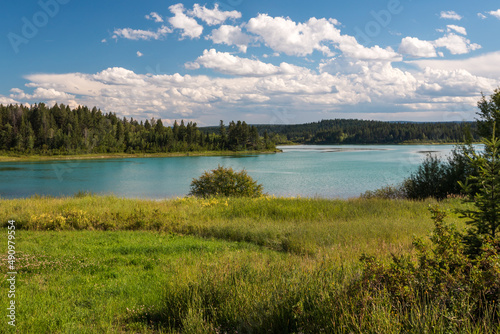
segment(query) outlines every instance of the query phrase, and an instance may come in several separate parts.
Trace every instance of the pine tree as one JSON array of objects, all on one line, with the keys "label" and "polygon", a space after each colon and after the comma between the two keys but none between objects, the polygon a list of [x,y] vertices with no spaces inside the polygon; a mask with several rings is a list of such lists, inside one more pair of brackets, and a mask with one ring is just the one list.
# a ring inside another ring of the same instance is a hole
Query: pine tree
[{"label": "pine tree", "polygon": [[460,183],[465,192],[468,196],[465,202],[469,202],[474,204],[474,209],[459,210],[463,217],[468,219],[467,223],[470,227],[468,234],[465,239],[470,254],[474,256],[478,254],[483,243],[487,240],[493,240],[498,237],[500,230],[500,141],[496,135],[495,127],[497,123],[493,122],[491,139],[485,138],[482,141],[485,147],[484,152],[479,154],[475,152],[469,158],[479,174],[469,176],[465,184]]}]

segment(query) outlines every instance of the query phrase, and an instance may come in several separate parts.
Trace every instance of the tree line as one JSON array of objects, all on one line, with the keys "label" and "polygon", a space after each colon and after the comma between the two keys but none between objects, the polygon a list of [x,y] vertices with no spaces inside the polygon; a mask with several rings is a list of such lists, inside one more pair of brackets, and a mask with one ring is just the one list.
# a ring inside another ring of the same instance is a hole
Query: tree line
[{"label": "tree line", "polygon": [[164,126],[160,118],[143,121],[118,117],[115,113],[104,113],[95,107],[91,109],[83,105],[73,109],[62,104],[56,104],[51,108],[40,102],[29,107],[20,105],[0,105],[0,150],[5,153],[38,154],[48,155],[57,154],[116,153],[145,153],[211,151],[272,150],[275,146],[266,135],[261,139],[256,128],[240,121],[232,122],[226,127],[222,120],[217,133],[203,133],[194,122],[175,121],[173,126]]},{"label": "tree line", "polygon": [[[424,123],[408,122],[390,122],[349,119],[334,119],[310,123],[293,125],[257,125],[257,129],[262,133],[267,131],[271,139],[278,144],[290,142],[305,144],[390,144],[427,142],[446,143],[463,141],[464,135],[469,127],[472,133],[477,124],[470,122],[428,122]],[[473,140],[480,140],[475,134]]]}]

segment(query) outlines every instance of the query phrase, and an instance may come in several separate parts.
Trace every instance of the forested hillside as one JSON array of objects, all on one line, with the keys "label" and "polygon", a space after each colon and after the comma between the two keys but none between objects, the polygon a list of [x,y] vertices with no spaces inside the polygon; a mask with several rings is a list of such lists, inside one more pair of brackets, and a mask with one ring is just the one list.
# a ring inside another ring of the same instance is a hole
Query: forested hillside
[{"label": "forested hillside", "polygon": [[278,144],[288,142],[308,144],[387,144],[404,143],[435,142],[440,143],[459,142],[463,140],[467,128],[471,128],[475,141],[480,139],[474,135],[475,123],[461,122],[418,123],[408,122],[390,122],[344,119],[337,119],[333,120],[323,120],[319,122],[295,125],[255,125],[261,134],[267,132],[272,140]]},{"label": "forested hillside", "polygon": [[230,123],[228,127],[222,125],[218,133],[204,134],[198,128],[196,123],[180,121],[180,125],[177,120],[172,127],[164,126],[161,120],[150,119],[144,122],[131,119],[119,118],[113,113],[103,113],[95,107],[91,109],[84,107],[73,109],[62,104],[49,107],[41,103],[29,107],[14,105],[0,105],[0,151],[13,153],[48,154],[122,153],[140,153],[206,151],[214,151],[231,150],[236,151],[273,149],[274,145],[266,138],[260,138],[256,128],[240,121]]}]

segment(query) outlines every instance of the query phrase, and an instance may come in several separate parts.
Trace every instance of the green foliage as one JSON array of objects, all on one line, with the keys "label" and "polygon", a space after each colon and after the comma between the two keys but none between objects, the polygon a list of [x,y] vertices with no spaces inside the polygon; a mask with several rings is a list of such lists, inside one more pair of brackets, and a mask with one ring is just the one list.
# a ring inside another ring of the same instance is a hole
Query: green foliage
[{"label": "green foliage", "polygon": [[262,195],[262,185],[259,184],[250,177],[245,170],[236,172],[231,168],[225,168],[219,165],[218,168],[209,172],[205,170],[204,174],[197,179],[193,179],[189,195],[192,195],[205,198],[213,196],[238,197],[258,197]]},{"label": "green foliage", "polygon": [[374,198],[394,200],[395,199],[406,199],[407,197],[406,189],[401,185],[397,186],[387,186],[371,191],[367,191],[360,196],[361,198],[370,199]]},{"label": "green foliage", "polygon": [[493,240],[498,237],[500,229],[500,141],[495,134],[495,121],[492,125],[491,139],[483,138],[484,149],[484,153],[475,153],[469,157],[472,165],[478,170],[478,174],[469,176],[465,184],[460,183],[467,195],[466,202],[474,203],[474,208],[460,210],[462,217],[468,219],[466,223],[471,226],[465,239],[471,255],[476,256],[480,253],[481,246],[486,242]]},{"label": "green foliage", "polygon": [[465,182],[467,177],[476,173],[476,168],[467,157],[468,154],[473,154],[474,150],[470,144],[465,144],[456,146],[449,157],[445,160],[429,154],[424,161],[418,168],[416,172],[412,173],[409,178],[405,179],[401,185],[402,191],[408,199],[422,199],[432,197],[440,200],[453,195],[462,195],[463,191],[458,182]]},{"label": "green foliage", "polygon": [[447,165],[437,157],[432,155],[428,155],[422,164],[418,168],[416,172],[411,174],[409,178],[404,181],[403,187],[408,198],[415,199],[422,199],[432,197],[439,199],[445,198],[449,192],[447,185]]},{"label": "green foliage", "polygon": [[500,88],[497,88],[494,92],[490,97],[488,101],[484,95],[483,95],[481,100],[478,102],[478,106],[479,110],[478,115],[481,117],[476,121],[477,125],[477,132],[480,137],[485,138],[491,138],[493,133],[493,129],[495,129],[496,133],[500,133]]},{"label": "green foliage", "polygon": [[[179,125],[176,120],[172,127],[165,127],[161,120],[154,119],[139,122],[133,119],[119,118],[113,113],[103,113],[95,107],[91,110],[83,106],[73,109],[62,104],[49,107],[41,103],[28,107],[16,105],[0,106],[0,152],[11,154],[33,154],[48,155],[102,153],[151,153],[235,150],[262,150],[264,146],[263,142],[254,128],[240,121],[232,127],[229,136],[234,140],[230,143],[225,132],[207,135],[200,130],[194,122],[185,123],[182,119]],[[274,149],[274,143],[268,149]]]},{"label": "green foliage", "polygon": [[[386,144],[431,142],[438,143],[462,142],[464,130],[470,125],[475,129],[475,124],[448,122],[421,123],[372,121],[348,119],[335,119],[303,124],[289,125],[256,125],[260,135],[267,131],[270,137],[277,140],[276,144],[283,144],[291,142],[307,144]],[[212,127],[212,131],[217,130]],[[480,139],[476,135],[475,139]]]},{"label": "green foliage", "polygon": [[[350,288],[361,302],[366,295],[377,296],[384,294],[389,297],[392,308],[400,312],[400,318],[406,320],[400,324],[407,331],[412,331],[415,320],[415,310],[430,309],[434,307],[442,311],[447,329],[452,332],[462,332],[464,323],[498,322],[498,303],[500,299],[500,245],[499,240],[484,245],[482,254],[477,260],[471,260],[466,253],[466,246],[463,242],[463,235],[453,226],[444,222],[445,214],[437,207],[430,207],[435,226],[430,238],[430,244],[426,244],[420,238],[413,241],[417,253],[413,256],[407,255],[393,256],[391,263],[385,264],[378,261],[373,257],[362,256],[363,273],[360,279]],[[360,302],[360,309],[368,308],[366,303]]]}]

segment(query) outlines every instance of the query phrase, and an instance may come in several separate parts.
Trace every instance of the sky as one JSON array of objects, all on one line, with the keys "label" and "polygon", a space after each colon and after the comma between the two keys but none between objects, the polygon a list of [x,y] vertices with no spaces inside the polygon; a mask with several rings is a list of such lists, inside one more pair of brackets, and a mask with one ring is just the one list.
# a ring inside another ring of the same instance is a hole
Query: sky
[{"label": "sky", "polygon": [[0,104],[62,103],[75,107],[79,105],[94,106],[122,117],[140,119],[161,118],[166,125],[181,119],[197,122],[199,126],[216,125],[221,121],[243,120],[251,124],[296,124],[336,118],[349,118],[392,121],[470,121],[476,117],[478,99],[500,87],[500,5],[499,1],[399,0],[318,1],[278,0],[171,1],[159,0],[26,0],[22,1],[3,1],[0,8]]}]

